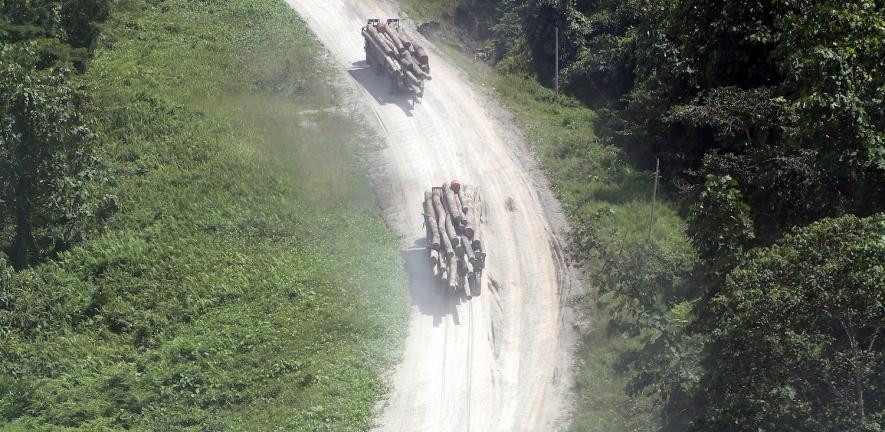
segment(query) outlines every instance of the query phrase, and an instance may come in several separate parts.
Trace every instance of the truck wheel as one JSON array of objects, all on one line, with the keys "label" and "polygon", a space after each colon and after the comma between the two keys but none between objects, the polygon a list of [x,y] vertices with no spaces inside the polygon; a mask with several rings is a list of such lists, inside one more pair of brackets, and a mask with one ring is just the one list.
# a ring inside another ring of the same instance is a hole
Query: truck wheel
[{"label": "truck wheel", "polygon": [[383,66],[381,63],[377,63],[376,66],[375,71],[376,75],[382,75],[383,71]]},{"label": "truck wheel", "polygon": [[398,92],[399,88],[398,81],[396,77],[392,77],[391,79],[391,83],[390,94],[395,94]]},{"label": "truck wheel", "polygon": [[366,51],[366,54],[365,61],[367,65],[372,65],[372,60],[370,55],[368,51]]}]

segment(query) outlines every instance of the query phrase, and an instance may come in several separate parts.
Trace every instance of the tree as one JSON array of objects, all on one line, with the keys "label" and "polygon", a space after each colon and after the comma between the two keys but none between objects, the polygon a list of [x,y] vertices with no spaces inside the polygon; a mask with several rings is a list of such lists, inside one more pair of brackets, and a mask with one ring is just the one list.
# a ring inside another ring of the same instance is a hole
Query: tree
[{"label": "tree", "polygon": [[749,241],[754,238],[753,223],[749,216],[749,206],[744,202],[736,181],[727,175],[723,176],[708,175],[702,192],[692,207],[689,217],[690,225],[689,232],[701,256],[710,266],[713,274],[731,269]]},{"label": "tree", "polygon": [[29,265],[39,258],[65,247],[77,234],[77,222],[93,211],[88,185],[95,175],[93,168],[96,162],[92,150],[95,137],[81,111],[81,98],[68,83],[63,70],[55,69],[40,70],[8,59],[23,57],[6,50],[0,58],[0,224],[10,228],[11,232],[1,230],[0,244],[8,250],[13,266],[20,269]]},{"label": "tree", "polygon": [[717,316],[703,362],[705,373],[698,388],[705,389],[696,397],[699,413],[692,427],[693,431],[882,431],[885,421],[885,311],[885,213],[863,219],[851,216],[823,220],[787,235],[771,247],[757,250],[728,275],[724,289],[711,303],[712,316]]},{"label": "tree", "polygon": [[63,3],[61,10],[61,23],[67,34],[67,40],[70,45],[77,48],[84,48],[91,49],[99,33],[99,29],[96,23],[106,20],[109,15],[109,0],[68,0]]}]

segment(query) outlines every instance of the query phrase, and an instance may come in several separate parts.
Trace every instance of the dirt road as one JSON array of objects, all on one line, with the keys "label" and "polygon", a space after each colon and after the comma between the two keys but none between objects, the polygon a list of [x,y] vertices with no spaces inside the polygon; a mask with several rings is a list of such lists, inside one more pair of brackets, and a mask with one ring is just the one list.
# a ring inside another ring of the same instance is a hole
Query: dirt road
[{"label": "dirt road", "polygon": [[[412,280],[412,312],[404,356],[392,377],[393,391],[378,415],[379,431],[550,431],[560,429],[566,415],[570,368],[565,304],[572,279],[562,257],[561,247],[553,228],[559,224],[555,205],[516,134],[508,133],[514,127],[494,118],[500,109],[473,87],[430,43],[432,81],[427,83],[425,99],[413,109],[405,98],[388,94],[389,80],[377,76],[366,64],[360,30],[368,17],[397,17],[395,7],[381,0],[286,0],[305,20],[344,70],[373,113],[388,145],[380,153],[381,169],[373,175],[373,183],[389,224],[403,239],[405,254]],[[483,234],[489,253],[481,297],[463,303],[443,294],[431,281],[424,253],[421,203],[425,189],[454,178],[480,187],[485,203]]]}]

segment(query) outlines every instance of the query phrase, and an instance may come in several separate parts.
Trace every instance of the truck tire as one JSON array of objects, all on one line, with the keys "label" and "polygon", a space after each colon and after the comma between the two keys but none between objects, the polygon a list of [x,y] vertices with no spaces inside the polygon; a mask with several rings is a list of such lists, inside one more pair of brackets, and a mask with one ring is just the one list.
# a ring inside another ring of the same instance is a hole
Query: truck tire
[{"label": "truck tire", "polygon": [[366,47],[364,48],[365,52],[365,61],[367,65],[372,65],[372,62],[371,55],[370,55],[368,47]]},{"label": "truck tire", "polygon": [[383,71],[383,67],[382,63],[376,63],[375,73],[379,76],[382,75]]}]

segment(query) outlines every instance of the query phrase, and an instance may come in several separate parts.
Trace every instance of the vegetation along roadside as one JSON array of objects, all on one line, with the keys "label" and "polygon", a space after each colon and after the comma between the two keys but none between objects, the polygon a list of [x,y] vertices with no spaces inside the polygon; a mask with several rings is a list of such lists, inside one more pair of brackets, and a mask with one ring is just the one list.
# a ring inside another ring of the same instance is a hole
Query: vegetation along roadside
[{"label": "vegetation along roadside", "polygon": [[[324,66],[321,49],[302,21],[284,3],[271,0],[211,2],[118,0],[93,2],[0,2],[3,131],[0,163],[10,170],[28,162],[33,174],[27,181],[2,171],[3,202],[20,202],[27,211],[1,213],[0,245],[8,258],[0,262],[0,430],[365,430],[370,426],[374,402],[386,390],[378,373],[392,362],[405,330],[408,291],[397,239],[387,230],[378,213],[364,171],[354,156],[366,138],[358,123],[336,110],[337,98],[324,81],[335,73]],[[43,154],[26,145],[38,141],[45,144]]]},{"label": "vegetation along roadside", "polygon": [[[616,1],[406,0],[404,9],[420,22],[435,21],[439,26],[422,26],[482,84],[490,88],[515,113],[561,199],[571,221],[573,256],[587,268],[593,289],[580,302],[589,317],[578,356],[577,401],[571,431],[692,431],[751,430],[880,431],[885,423],[885,389],[878,382],[885,369],[885,275],[882,268],[885,198],[885,56],[885,4],[871,1]],[[556,28],[559,32],[560,94],[553,92]],[[657,160],[661,165],[660,185],[651,229],[653,174]]]}]

